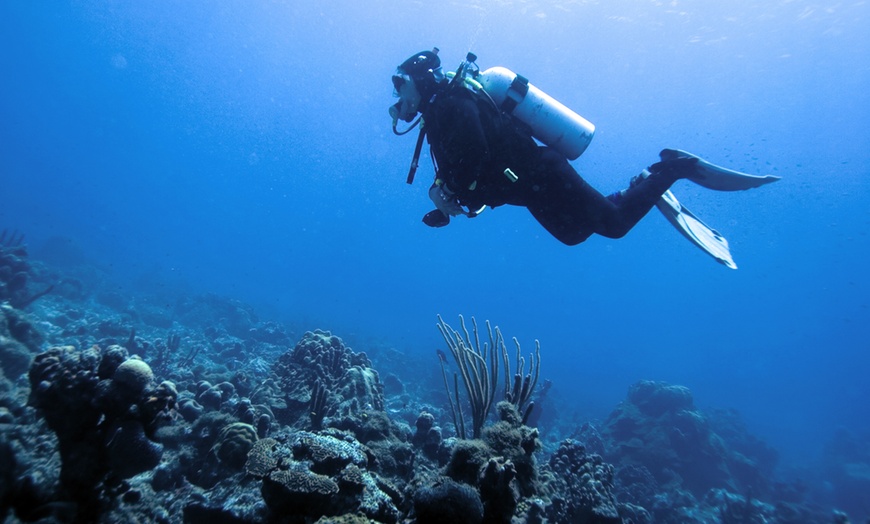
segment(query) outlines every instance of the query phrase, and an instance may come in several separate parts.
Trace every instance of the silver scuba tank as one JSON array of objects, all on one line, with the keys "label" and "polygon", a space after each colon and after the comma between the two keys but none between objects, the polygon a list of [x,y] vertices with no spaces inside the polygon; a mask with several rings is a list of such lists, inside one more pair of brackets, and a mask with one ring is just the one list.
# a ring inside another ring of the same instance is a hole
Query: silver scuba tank
[{"label": "silver scuba tank", "polygon": [[571,160],[578,158],[586,149],[593,138],[595,127],[592,123],[531,84],[523,77],[503,67],[493,67],[479,73],[475,79],[496,103],[505,111],[515,116],[531,128],[535,138],[558,151]]}]

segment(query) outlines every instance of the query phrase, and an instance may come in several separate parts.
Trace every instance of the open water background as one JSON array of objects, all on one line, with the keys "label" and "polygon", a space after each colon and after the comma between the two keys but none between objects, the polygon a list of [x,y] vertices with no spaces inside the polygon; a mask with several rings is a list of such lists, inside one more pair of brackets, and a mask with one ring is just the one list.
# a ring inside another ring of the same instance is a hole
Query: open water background
[{"label": "open water background", "polygon": [[[290,2],[2,2],[0,14],[0,226],[24,232],[33,256],[62,266],[76,256],[109,270],[121,289],[131,293],[158,290],[168,295],[207,291],[237,298],[299,326],[393,346],[410,355],[433,355],[444,344],[435,328],[436,313],[455,325],[458,314],[491,320],[529,349],[541,340],[544,376],[553,381],[567,412],[603,418],[640,378],[687,385],[701,407],[736,407],[754,432],[796,462],[816,456],[838,426],[861,432],[870,429],[870,297],[868,272],[870,205],[870,5],[861,2],[762,1],[368,2]],[[782,176],[782,182],[749,192],[715,193],[682,181],[673,190],[683,203],[728,237],[740,270],[727,270],[690,245],[654,211],[622,241],[594,238],[579,247],[567,248],[550,237],[524,209],[499,208],[435,231],[422,225],[432,168],[425,157],[415,186],[404,182],[416,135],[394,138],[389,128],[390,74],[409,54],[438,45],[446,69],[454,69],[471,49],[482,67],[508,66],[597,125],[596,139],[574,166],[603,193],[621,189],[666,146],[685,149],[720,164],[748,172]]]}]

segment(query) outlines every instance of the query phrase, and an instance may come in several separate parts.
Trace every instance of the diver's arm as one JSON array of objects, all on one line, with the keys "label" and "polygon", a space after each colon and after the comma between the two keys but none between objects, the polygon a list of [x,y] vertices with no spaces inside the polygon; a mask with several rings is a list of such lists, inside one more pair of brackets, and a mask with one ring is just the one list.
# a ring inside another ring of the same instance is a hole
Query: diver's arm
[{"label": "diver's arm", "polygon": [[459,98],[444,108],[443,118],[440,123],[442,135],[440,156],[438,154],[439,170],[438,177],[444,181],[450,190],[461,197],[463,193],[472,189],[479,176],[488,154],[489,149],[483,130],[477,105],[471,99]]}]

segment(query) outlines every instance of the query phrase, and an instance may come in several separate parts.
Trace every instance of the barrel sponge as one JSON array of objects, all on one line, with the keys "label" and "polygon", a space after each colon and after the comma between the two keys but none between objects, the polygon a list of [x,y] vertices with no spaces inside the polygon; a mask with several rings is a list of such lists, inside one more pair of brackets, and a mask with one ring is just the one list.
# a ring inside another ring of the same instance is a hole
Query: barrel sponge
[{"label": "barrel sponge", "polygon": [[153,381],[153,373],[149,365],[140,359],[135,358],[131,358],[126,360],[118,366],[113,376],[115,383],[137,393],[142,391]]},{"label": "barrel sponge", "polygon": [[493,451],[484,441],[477,439],[471,440],[461,440],[457,441],[453,448],[450,458],[446,467],[446,475],[454,480],[476,486],[478,482],[481,469],[486,465],[493,454]]},{"label": "barrel sponge", "polygon": [[140,423],[136,421],[123,421],[109,430],[109,440],[106,447],[107,452],[108,464],[114,475],[123,480],[154,468],[159,464],[162,457],[163,449],[162,445],[149,439]]},{"label": "barrel sponge", "polygon": [[435,524],[447,522],[458,524],[478,524],[483,521],[484,509],[479,494],[472,486],[444,478],[432,486],[422,488],[414,495],[414,508],[416,512],[418,524]]}]

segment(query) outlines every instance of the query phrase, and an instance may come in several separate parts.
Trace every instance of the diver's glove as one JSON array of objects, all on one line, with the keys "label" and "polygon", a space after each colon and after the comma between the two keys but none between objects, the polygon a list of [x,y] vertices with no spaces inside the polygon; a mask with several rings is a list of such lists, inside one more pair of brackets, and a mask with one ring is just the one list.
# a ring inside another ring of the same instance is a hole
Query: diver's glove
[{"label": "diver's glove", "polygon": [[446,216],[457,216],[464,213],[458,199],[453,192],[451,192],[443,182],[438,180],[430,187],[429,196],[437,208]]}]

